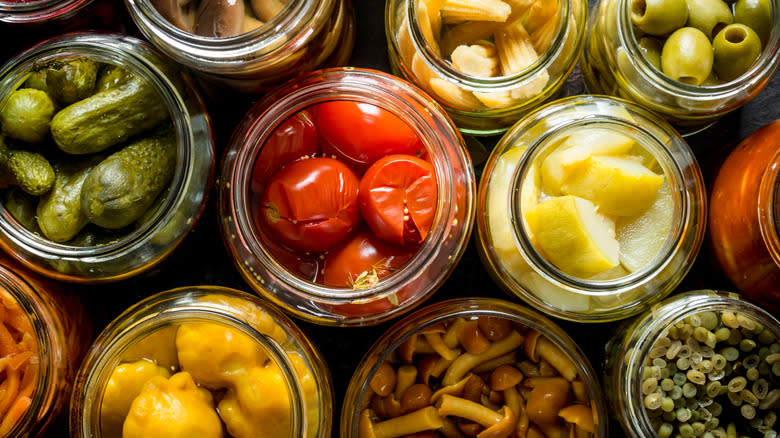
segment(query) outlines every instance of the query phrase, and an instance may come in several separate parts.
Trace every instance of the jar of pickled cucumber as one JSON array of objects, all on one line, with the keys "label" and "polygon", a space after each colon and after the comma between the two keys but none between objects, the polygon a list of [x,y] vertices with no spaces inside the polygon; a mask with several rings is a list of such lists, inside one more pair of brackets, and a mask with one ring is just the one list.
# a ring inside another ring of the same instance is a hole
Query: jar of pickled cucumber
[{"label": "jar of pickled cucumber", "polygon": [[478,249],[484,265],[497,283],[507,291],[548,314],[561,318],[585,322],[609,321],[636,314],[670,293],[687,273],[701,246],[705,229],[706,197],[699,167],[689,147],[671,126],[643,108],[629,102],[606,97],[577,96],[556,101],[537,110],[520,121],[499,141],[486,164],[478,193],[477,214]]},{"label": "jar of pickled cucumber", "polygon": [[0,141],[0,247],[28,267],[44,275],[65,281],[82,282],[118,280],[151,268],[172,251],[194,225],[205,205],[206,192],[213,177],[214,147],[209,118],[191,79],[166,61],[150,46],[137,39],[121,35],[81,33],[55,38],[19,54],[0,71],[0,124],[3,132]]},{"label": "jar of pickled cucumber", "polygon": [[333,398],[329,373],[323,358],[294,323],[269,304],[249,294],[221,287],[197,286],[166,291],[148,298],[130,308],[108,325],[90,349],[77,377],[70,407],[70,430],[73,437],[113,438],[183,436],[253,438],[259,429],[268,437],[326,438],[330,436]]},{"label": "jar of pickled cucumber", "polygon": [[721,0],[603,0],[598,3],[590,19],[589,34],[582,65],[586,87],[590,93],[618,96],[631,100],[661,115],[684,133],[696,133],[729,112],[743,105],[760,92],[777,69],[776,55],[780,47],[780,1],[769,0],[725,2]]},{"label": "jar of pickled cucumber", "polygon": [[462,132],[477,135],[489,135],[503,132],[527,112],[556,96],[577,62],[584,46],[588,9],[587,2],[582,0],[537,0],[531,1],[503,0],[446,2],[439,0],[391,0],[386,3],[385,24],[391,66],[396,75],[403,77],[424,89],[442,105]]},{"label": "jar of pickled cucumber", "polygon": [[371,70],[347,68],[317,71],[269,94],[252,108],[235,131],[223,162],[218,192],[221,232],[234,264],[253,289],[295,315],[319,324],[338,325],[375,324],[409,310],[434,293],[452,272],[466,248],[473,223],[475,180],[470,158],[456,129],[441,107],[416,87],[387,74]]},{"label": "jar of pickled cucumber", "polygon": [[581,436],[608,437],[606,404],[598,379],[587,358],[575,342],[555,324],[537,312],[507,301],[483,298],[465,298],[445,301],[421,309],[397,323],[381,336],[366,354],[350,380],[341,415],[341,438],[362,438],[419,434],[432,437],[471,436]]},{"label": "jar of pickled cucumber", "polygon": [[91,339],[92,329],[89,318],[78,300],[55,283],[45,281],[30,273],[4,255],[0,255],[0,332],[2,336],[0,343],[0,361],[4,370],[0,379],[0,404],[3,408],[0,418],[0,436],[26,438],[42,437],[49,426],[61,418],[71,394],[73,380],[81,360]]},{"label": "jar of pickled cucumber", "polygon": [[174,2],[163,0],[125,0],[131,16],[146,38],[173,60],[196,71],[199,75],[212,83],[227,86],[244,93],[261,93],[290,79],[318,68],[344,65],[351,55],[355,37],[355,18],[351,0],[317,0],[295,1],[271,0],[244,0],[214,3],[206,1]]},{"label": "jar of pickled cucumber", "polygon": [[655,305],[647,312],[633,321],[624,323],[607,345],[605,387],[611,409],[620,421],[627,436],[634,438],[650,436],[768,437],[777,435],[778,428],[777,415],[780,405],[780,321],[772,313],[745,301],[736,294],[706,290],[698,290],[677,295]]}]

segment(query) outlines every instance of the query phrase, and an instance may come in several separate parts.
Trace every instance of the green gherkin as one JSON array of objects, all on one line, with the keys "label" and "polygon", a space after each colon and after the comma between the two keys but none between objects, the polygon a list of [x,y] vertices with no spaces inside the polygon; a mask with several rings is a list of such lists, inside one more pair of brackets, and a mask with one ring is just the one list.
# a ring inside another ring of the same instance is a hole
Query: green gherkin
[{"label": "green gherkin", "polygon": [[33,232],[40,232],[36,219],[36,206],[38,202],[38,197],[27,194],[17,187],[8,191],[5,201],[3,205],[8,212],[21,224],[27,229]]},{"label": "green gherkin", "polygon": [[42,141],[49,132],[50,123],[55,111],[54,103],[46,92],[32,88],[20,88],[9,95],[0,111],[0,121],[4,133],[13,138],[30,143],[36,143]]},{"label": "green gherkin", "polygon": [[67,61],[55,61],[50,64],[46,70],[46,85],[47,89],[56,100],[65,106],[86,98],[92,94],[96,82],[99,65],[96,61],[86,58],[78,58]]},{"label": "green gherkin", "polygon": [[27,193],[34,195],[42,195],[48,192],[54,184],[55,175],[52,167],[46,158],[37,153],[21,150],[15,150],[8,148],[3,137],[0,137],[0,186],[17,186]]},{"label": "green gherkin", "polygon": [[91,222],[103,228],[116,229],[129,225],[143,215],[153,204],[158,195],[169,183],[175,171],[176,166],[177,146],[175,134],[169,132],[135,141],[107,158],[91,171],[81,190],[81,203],[82,209]]},{"label": "green gherkin", "polygon": [[118,87],[124,84],[134,76],[131,71],[123,67],[111,64],[107,64],[102,66],[99,72],[95,88],[95,92],[98,92]]}]

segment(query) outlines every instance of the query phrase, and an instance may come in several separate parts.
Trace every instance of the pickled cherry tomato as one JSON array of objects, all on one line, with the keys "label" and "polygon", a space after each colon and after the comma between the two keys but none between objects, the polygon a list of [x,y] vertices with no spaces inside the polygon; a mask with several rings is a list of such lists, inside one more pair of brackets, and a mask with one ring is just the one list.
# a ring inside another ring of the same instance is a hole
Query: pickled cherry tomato
[{"label": "pickled cherry tomato", "polygon": [[399,117],[375,105],[345,100],[323,102],[316,106],[314,119],[322,141],[323,152],[327,155],[332,155],[353,167],[358,173],[362,173],[373,163],[386,155],[395,154],[417,155],[424,152],[424,146],[415,132]]},{"label": "pickled cherry tomato", "polygon": [[388,155],[375,162],[366,172],[361,180],[359,198],[360,210],[366,222],[374,233],[384,240],[398,244],[419,244],[424,240],[430,229],[436,209],[437,189],[433,166],[426,161],[409,155]]},{"label": "pickled cherry tomato", "polygon": [[286,165],[271,178],[260,200],[261,215],[269,229],[269,233],[285,245],[294,250],[318,252],[328,250],[347,238],[362,222],[357,202],[359,179],[347,165],[335,159],[318,157],[298,160]]},{"label": "pickled cherry tomato", "polygon": [[326,285],[337,287],[350,287],[356,289],[365,289],[375,285],[382,278],[390,274],[401,267],[409,260],[417,248],[394,245],[379,238],[370,230],[363,229],[350,240],[328,252],[324,262],[322,282]]},{"label": "pickled cherry tomato", "polygon": [[286,119],[266,140],[254,164],[251,186],[252,191],[256,193],[262,193],[265,184],[283,165],[305,156],[312,156],[318,152],[318,134],[311,117],[306,111],[302,111]]}]

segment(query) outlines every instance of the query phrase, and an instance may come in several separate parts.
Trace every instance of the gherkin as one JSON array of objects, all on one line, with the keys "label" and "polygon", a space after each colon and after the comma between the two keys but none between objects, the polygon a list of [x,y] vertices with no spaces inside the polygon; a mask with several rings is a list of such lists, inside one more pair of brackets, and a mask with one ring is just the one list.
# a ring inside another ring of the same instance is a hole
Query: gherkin
[{"label": "gherkin", "polygon": [[0,135],[0,186],[18,186],[24,191],[32,195],[42,195],[48,192],[54,184],[55,175],[52,167],[46,158],[39,154],[29,151],[12,149],[7,146],[4,138]]},{"label": "gherkin", "polygon": [[42,141],[49,132],[50,123],[55,111],[54,103],[46,92],[32,88],[22,88],[15,91],[8,96],[0,110],[0,122],[4,133],[13,138],[30,143],[36,143]]},{"label": "gherkin", "polygon": [[96,61],[86,58],[78,58],[67,61],[56,61],[50,64],[46,70],[46,83],[47,89],[56,100],[65,106],[86,98],[92,94],[96,82],[99,65]]}]

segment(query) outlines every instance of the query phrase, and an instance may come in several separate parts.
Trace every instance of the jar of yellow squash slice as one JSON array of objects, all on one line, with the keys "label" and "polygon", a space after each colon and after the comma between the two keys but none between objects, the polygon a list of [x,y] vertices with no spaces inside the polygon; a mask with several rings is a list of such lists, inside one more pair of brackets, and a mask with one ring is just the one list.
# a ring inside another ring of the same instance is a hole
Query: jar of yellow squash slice
[{"label": "jar of yellow squash slice", "polygon": [[333,400],[329,373],[321,356],[292,322],[270,305],[251,295],[226,288],[201,286],[166,291],[149,298],[128,309],[105,329],[89,352],[78,374],[71,403],[70,436],[112,438],[190,436],[204,438],[253,438],[260,429],[269,438],[305,437],[330,437]]},{"label": "jar of yellow squash slice", "polygon": [[464,133],[486,135],[503,132],[524,114],[556,95],[573,69],[583,49],[587,15],[587,2],[580,0],[390,0],[386,3],[385,22],[391,65],[394,72],[423,88],[443,105],[459,129]]},{"label": "jar of yellow squash slice", "polygon": [[630,102],[604,97],[578,96],[561,100],[542,107],[519,122],[500,140],[486,164],[478,193],[477,212],[478,249],[487,270],[506,291],[553,316],[578,321],[603,321],[619,319],[640,312],[672,291],[687,273],[701,245],[705,228],[705,194],[699,167],[690,149],[673,128],[653,114]]}]

